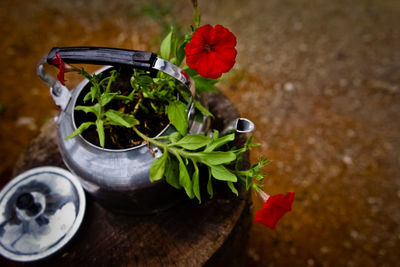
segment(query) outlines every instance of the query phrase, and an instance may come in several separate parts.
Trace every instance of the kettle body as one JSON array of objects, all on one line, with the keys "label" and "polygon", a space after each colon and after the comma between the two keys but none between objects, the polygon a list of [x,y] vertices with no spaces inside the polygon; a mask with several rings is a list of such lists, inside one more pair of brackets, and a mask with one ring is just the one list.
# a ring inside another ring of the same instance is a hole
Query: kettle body
[{"label": "kettle body", "polygon": [[[81,134],[69,140],[65,138],[77,129],[74,119],[74,109],[80,96],[89,82],[86,78],[76,88],[70,91],[44,69],[45,61],[49,62],[53,49],[46,58],[39,62],[37,69],[38,76],[50,86],[50,92],[57,105],[62,109],[56,120],[59,150],[66,165],[71,172],[78,177],[84,189],[89,193],[101,204],[105,207],[118,212],[134,214],[146,214],[164,210],[174,205],[185,197],[184,191],[175,189],[164,180],[151,182],[149,178],[150,174],[150,167],[154,160],[162,155],[162,151],[156,147],[152,147],[152,151],[144,144],[125,149],[105,149],[90,143]],[[168,73],[189,87],[193,84],[179,68],[166,61],[157,58],[151,68]],[[201,115],[200,120],[198,114],[194,115],[194,107],[190,102],[188,106],[189,122],[188,133],[207,133],[208,117]],[[169,123],[158,135],[168,135],[177,130]],[[111,66],[106,66],[97,71],[97,74],[108,70]],[[84,59],[81,63],[87,63],[88,59]],[[83,55],[77,55],[78,60]]]},{"label": "kettle body", "polygon": [[[105,149],[89,143],[81,134],[71,139],[64,139],[69,135],[76,130],[74,118],[74,109],[77,100],[88,83],[87,79],[78,85],[71,93],[71,99],[66,108],[62,110],[57,120],[59,150],[65,163],[69,170],[79,178],[85,190],[95,197],[102,205],[120,212],[131,213],[150,213],[165,209],[173,205],[182,198],[182,192],[172,187],[163,180],[154,182],[150,182],[149,175],[150,171],[150,167],[155,158],[161,156],[162,152],[156,147],[151,149],[155,152],[155,157],[145,144],[126,149]],[[168,125],[161,131],[159,135],[168,135],[175,131],[173,125]],[[103,68],[99,72],[106,70],[108,68]]]},{"label": "kettle body", "polygon": [[[209,117],[196,111],[193,104],[195,93],[194,82],[183,70],[167,61],[159,58],[154,53],[141,51],[96,47],[71,47],[59,48],[55,47],[38,64],[36,70],[37,75],[50,87],[50,93],[56,104],[60,107],[61,111],[56,119],[58,134],[58,144],[61,155],[70,172],[77,176],[85,190],[96,200],[105,207],[118,212],[132,214],[148,214],[167,209],[186,197],[184,190],[178,190],[168,184],[164,179],[154,182],[150,182],[150,168],[154,160],[163,154],[158,147],[152,147],[150,151],[148,146],[144,144],[125,149],[105,149],[90,143],[81,134],[69,140],[65,138],[77,129],[74,119],[75,107],[81,95],[85,94],[85,88],[90,83],[86,78],[76,88],[71,91],[46,71],[44,66],[48,64],[58,66],[55,60],[60,56],[65,63],[75,63],[107,65],[96,72],[97,74],[108,70],[114,66],[122,66],[151,71],[160,71],[171,76],[184,85],[191,95],[187,108],[189,134],[206,134],[210,133],[209,124]],[[244,133],[251,132],[254,128],[254,123],[241,117],[231,122],[221,134],[227,134],[231,132]],[[176,131],[170,123],[157,136],[168,135]]]}]

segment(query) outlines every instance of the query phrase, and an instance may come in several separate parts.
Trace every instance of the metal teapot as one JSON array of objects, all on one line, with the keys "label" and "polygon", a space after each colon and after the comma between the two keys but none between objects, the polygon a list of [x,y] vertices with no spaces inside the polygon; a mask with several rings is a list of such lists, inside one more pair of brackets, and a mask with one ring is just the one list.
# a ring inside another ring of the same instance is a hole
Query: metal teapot
[{"label": "metal teapot", "polygon": [[[80,135],[68,140],[64,139],[77,129],[74,119],[74,107],[82,91],[89,82],[86,78],[75,89],[70,91],[55,78],[46,71],[44,66],[52,63],[57,54],[67,63],[75,63],[105,65],[112,65],[101,68],[97,73],[105,71],[113,66],[128,66],[134,68],[151,71],[161,71],[173,77],[181,83],[190,91],[193,99],[195,91],[194,83],[189,76],[176,66],[158,57],[154,53],[148,52],[111,48],[91,47],[66,47],[64,48],[54,48],[39,63],[36,70],[37,74],[50,88],[50,93],[56,104],[62,109],[59,115],[55,120],[57,125],[59,150],[66,165],[71,172],[78,177],[84,189],[105,207],[120,212],[134,214],[143,214],[156,212],[165,209],[174,205],[184,197],[184,193],[172,187],[163,180],[150,182],[149,177],[150,167],[155,158],[162,155],[160,150],[154,147],[155,157],[144,144],[126,149],[107,149],[91,144]],[[194,107],[189,100],[188,111],[189,120],[188,127],[188,134],[208,133],[208,117],[203,115],[199,121],[198,116],[194,119]],[[255,126],[247,119],[236,119],[225,132],[231,131],[250,132]],[[172,125],[167,125],[158,135],[168,135],[176,130]]]}]

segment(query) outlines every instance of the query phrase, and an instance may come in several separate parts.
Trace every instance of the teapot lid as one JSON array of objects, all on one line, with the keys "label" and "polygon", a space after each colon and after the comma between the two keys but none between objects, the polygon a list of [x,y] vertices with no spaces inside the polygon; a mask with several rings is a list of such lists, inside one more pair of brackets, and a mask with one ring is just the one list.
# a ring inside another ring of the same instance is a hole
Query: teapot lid
[{"label": "teapot lid", "polygon": [[85,195],[82,187],[77,177],[66,170],[58,167],[47,166],[32,169],[25,172],[12,179],[0,192],[0,254],[9,259],[22,262],[27,262],[39,260],[47,257],[58,251],[67,244],[76,233],[83,220],[86,204]]}]

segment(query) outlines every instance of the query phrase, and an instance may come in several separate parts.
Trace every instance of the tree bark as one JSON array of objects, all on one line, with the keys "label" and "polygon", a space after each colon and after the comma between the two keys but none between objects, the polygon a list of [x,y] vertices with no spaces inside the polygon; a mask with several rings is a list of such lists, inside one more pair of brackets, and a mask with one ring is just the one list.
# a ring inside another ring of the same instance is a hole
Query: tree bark
[{"label": "tree bark", "polygon": [[[238,187],[239,193],[238,198],[227,188],[226,183],[214,183],[215,194],[213,199],[208,199],[206,191],[202,191],[203,203],[199,204],[197,200],[185,200],[169,210],[148,216],[131,216],[112,213],[101,206],[87,194],[87,206],[84,221],[75,237],[68,245],[55,255],[33,265],[62,266],[199,266],[243,266],[247,247],[247,241],[251,224],[250,207],[251,203],[249,193],[242,187]],[[61,158],[57,145],[57,132],[55,123],[51,121],[43,126],[39,135],[33,142],[17,163],[14,171],[15,175],[36,166],[52,165],[66,168]],[[215,117],[212,124],[213,128],[221,129],[238,116],[237,111],[229,99],[221,94],[206,94],[208,107]],[[235,146],[243,145],[246,140],[246,136],[239,136]],[[2,258],[0,265],[4,266],[12,262]],[[16,266],[23,265],[19,263],[12,263]],[[246,161],[248,165],[248,154],[246,154]]]}]

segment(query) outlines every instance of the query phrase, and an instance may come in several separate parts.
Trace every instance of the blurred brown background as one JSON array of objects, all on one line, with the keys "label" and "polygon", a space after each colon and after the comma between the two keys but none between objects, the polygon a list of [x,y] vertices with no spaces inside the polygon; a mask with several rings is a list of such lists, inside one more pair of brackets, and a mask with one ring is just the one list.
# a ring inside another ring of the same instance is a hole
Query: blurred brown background
[{"label": "blurred brown background", "polygon": [[[199,0],[203,24],[221,24],[229,28],[238,38],[238,59],[234,69],[218,86],[235,104],[242,115],[254,121],[257,127],[255,138],[262,146],[252,152],[253,162],[261,155],[267,155],[273,162],[264,169],[267,174],[265,190],[271,194],[296,191],[293,211],[282,218],[275,231],[253,224],[247,261],[248,266],[399,266],[400,259],[400,0],[356,0],[348,1],[302,0]],[[41,126],[58,112],[45,85],[36,77],[34,69],[40,58],[54,46],[107,46],[141,50],[158,51],[159,43],[172,23],[184,34],[192,22],[191,1],[99,0],[36,0],[2,0],[0,4],[0,63],[0,142],[0,185],[4,186],[12,176],[12,169],[18,157],[37,134]],[[79,81],[78,77],[67,75],[67,84],[71,89]],[[261,199],[254,195],[254,210],[262,205]]]}]

